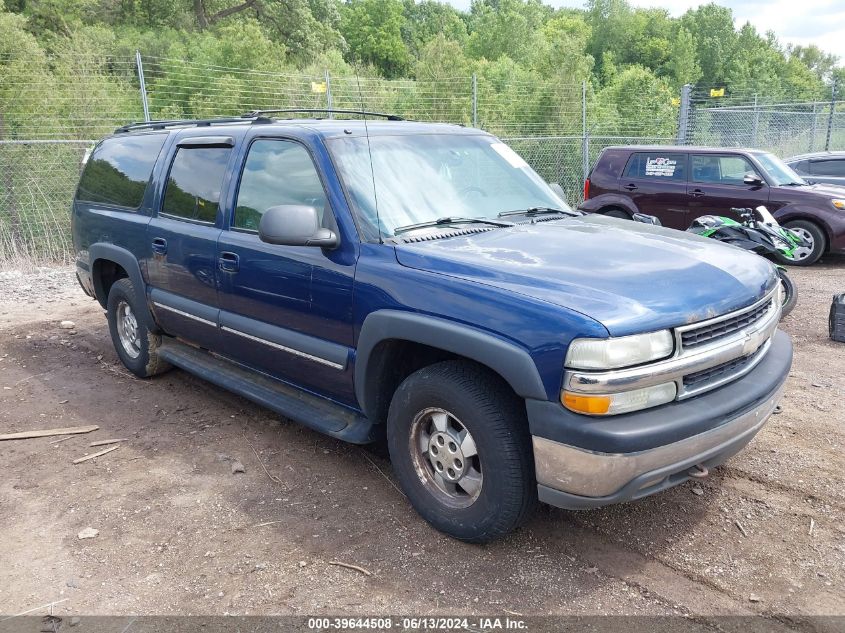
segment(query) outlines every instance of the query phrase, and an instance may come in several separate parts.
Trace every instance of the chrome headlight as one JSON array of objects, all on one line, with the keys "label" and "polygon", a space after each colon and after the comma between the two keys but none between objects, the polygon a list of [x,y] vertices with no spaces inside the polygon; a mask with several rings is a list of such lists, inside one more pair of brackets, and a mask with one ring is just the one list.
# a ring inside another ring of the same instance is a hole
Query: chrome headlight
[{"label": "chrome headlight", "polygon": [[674,351],[674,340],[672,334],[668,329],[649,333],[620,337],[601,339],[585,338],[573,340],[568,349],[565,362],[566,367],[574,369],[614,369],[632,366],[668,357]]}]

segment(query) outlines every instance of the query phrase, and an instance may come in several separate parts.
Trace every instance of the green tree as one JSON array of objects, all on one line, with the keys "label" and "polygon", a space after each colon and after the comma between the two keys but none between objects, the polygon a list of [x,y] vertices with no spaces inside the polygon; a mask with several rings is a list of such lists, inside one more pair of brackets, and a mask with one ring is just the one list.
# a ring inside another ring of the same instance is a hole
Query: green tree
[{"label": "green tree", "polygon": [[702,72],[702,81],[708,84],[715,84],[725,82],[728,77],[728,66],[737,45],[737,35],[734,28],[732,11],[728,8],[711,3],[687,11],[680,19],[681,25],[694,36],[698,49],[698,62]]},{"label": "green tree", "polygon": [[407,71],[410,60],[409,51],[402,37],[402,31],[406,21],[401,0],[350,0],[344,7],[342,13],[341,30],[350,48],[350,54],[354,60],[374,65],[387,77],[398,77]]},{"label": "green tree", "polygon": [[468,36],[466,24],[459,11],[449,5],[433,0],[423,0],[419,3],[412,0],[405,0],[404,6],[405,22],[403,29],[403,38],[411,54],[415,57],[421,57],[425,46],[440,35],[444,38],[458,43],[462,48],[465,44]]},{"label": "green tree", "polygon": [[469,22],[470,26],[470,35],[467,47],[470,56],[479,59],[483,58],[492,61],[504,56],[518,62],[526,61],[537,44],[544,18],[550,14],[550,9],[538,0],[473,0]]},{"label": "green tree", "polygon": [[634,64],[617,73],[609,84],[597,93],[596,100],[603,117],[595,121],[595,133],[631,137],[671,138],[675,133],[675,108],[672,104],[673,92],[664,81],[648,69]]},{"label": "green tree", "polygon": [[672,43],[669,59],[666,66],[673,85],[676,89],[685,84],[694,83],[701,78],[702,72],[697,59],[697,46],[695,38],[687,29],[680,26]]}]

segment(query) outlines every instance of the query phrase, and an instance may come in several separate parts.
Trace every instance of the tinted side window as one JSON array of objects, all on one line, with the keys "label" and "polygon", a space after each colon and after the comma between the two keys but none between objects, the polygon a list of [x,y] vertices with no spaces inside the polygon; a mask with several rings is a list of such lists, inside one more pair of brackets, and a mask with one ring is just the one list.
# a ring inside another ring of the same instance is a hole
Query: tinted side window
[{"label": "tinted side window", "polygon": [[232,150],[228,147],[200,147],[196,148],[179,148],[173,161],[166,187],[161,213],[174,217],[214,224],[216,220],[220,192],[229,157]]},{"label": "tinted side window", "polygon": [[[317,171],[307,150],[301,145],[292,141],[276,140],[257,140],[251,145],[243,171],[232,227],[246,230],[257,230],[262,215],[270,207],[281,205],[306,205],[316,207],[321,217],[330,215],[324,190]],[[323,218],[323,226],[329,226],[330,218]]]},{"label": "tinted side window", "polygon": [[845,177],[845,159],[831,159],[827,160],[820,160],[810,161],[812,175],[828,176],[841,177]]},{"label": "tinted side window", "polygon": [[744,185],[743,178],[748,173],[759,174],[752,164],[743,157],[735,155],[721,155],[692,155],[692,182],[731,185]]},{"label": "tinted side window", "polygon": [[789,166],[800,175],[809,175],[809,161],[803,160],[795,163],[790,163]]},{"label": "tinted side window", "polygon": [[686,164],[686,155],[677,153],[634,153],[631,158],[624,173],[625,178],[644,178],[665,180],[682,181],[686,180],[685,168]]},{"label": "tinted side window", "polygon": [[141,204],[148,181],[160,151],[167,137],[166,133],[106,139],[97,147],[89,159],[81,177],[76,195],[77,200],[137,209]]}]

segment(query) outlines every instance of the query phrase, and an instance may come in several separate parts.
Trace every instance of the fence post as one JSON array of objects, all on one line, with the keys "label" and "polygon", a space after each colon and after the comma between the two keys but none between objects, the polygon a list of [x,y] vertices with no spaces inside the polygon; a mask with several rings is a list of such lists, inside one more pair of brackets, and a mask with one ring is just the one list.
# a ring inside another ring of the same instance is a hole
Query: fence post
[{"label": "fence post", "polygon": [[136,64],[140,87],[140,91],[145,122],[150,122],[150,117],[147,96],[145,84],[145,80],[141,56],[139,50],[136,50]]},{"label": "fence post", "polygon": [[754,112],[752,130],[752,140],[751,147],[757,147],[759,120],[758,99],[758,95],[756,92],[754,95]]},{"label": "fence post", "polygon": [[810,141],[808,151],[810,152],[814,152],[815,144],[815,140],[817,132],[817,103],[813,102],[812,121],[812,125]]},{"label": "fence post", "polygon": [[478,127],[477,112],[477,100],[478,96],[477,81],[477,76],[474,72],[472,75],[471,108],[472,110],[472,127]]},{"label": "fence post", "polygon": [[587,107],[586,102],[587,88],[587,84],[586,80],[582,80],[582,177],[583,175],[582,181],[586,181],[589,175],[590,160],[589,159],[589,142],[587,120]]},{"label": "fence post", "polygon": [[326,88],[326,102],[328,113],[328,118],[331,119],[333,118],[333,102],[331,90],[331,80],[329,71],[325,69],[324,77]]},{"label": "fence post", "polygon": [[832,133],[836,103],[836,92],[837,86],[834,80],[831,90],[831,94],[830,111],[828,121],[827,131],[825,145],[825,151],[829,151]]},{"label": "fence post", "polygon": [[686,145],[688,141],[689,126],[689,122],[691,110],[691,100],[692,84],[685,84],[681,89],[680,103],[678,123],[677,145]]}]

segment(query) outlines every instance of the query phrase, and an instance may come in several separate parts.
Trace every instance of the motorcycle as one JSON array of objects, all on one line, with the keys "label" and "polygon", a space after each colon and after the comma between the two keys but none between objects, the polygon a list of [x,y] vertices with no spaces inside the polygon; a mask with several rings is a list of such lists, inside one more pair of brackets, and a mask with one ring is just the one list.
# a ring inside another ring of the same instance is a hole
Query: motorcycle
[{"label": "motorcycle", "polygon": [[[764,205],[755,209],[747,208],[731,208],[742,220],[738,222],[728,217],[707,215],[696,218],[687,231],[706,237],[715,239],[756,253],[771,259],[781,255],[791,259],[795,248],[810,246],[808,241],[797,233],[781,226]],[[785,268],[776,264],[776,268],[781,280],[784,293],[782,316],[789,314],[797,303],[797,291]]]},{"label": "motorcycle", "polygon": [[[714,239],[751,251],[771,259],[780,254],[790,259],[795,248],[809,246],[808,241],[796,232],[781,227],[765,206],[760,206],[755,209],[747,208],[732,208],[731,211],[739,215],[741,222],[726,217],[708,215],[697,217],[686,231]],[[782,284],[783,294],[782,316],[789,314],[797,303],[797,289],[783,266],[776,264],[776,268]],[[638,213],[633,216],[634,221],[651,224],[661,224],[656,217]]]}]

